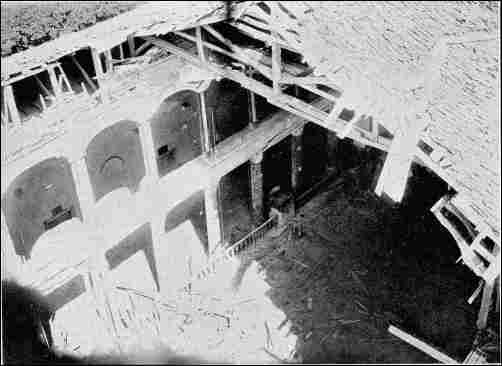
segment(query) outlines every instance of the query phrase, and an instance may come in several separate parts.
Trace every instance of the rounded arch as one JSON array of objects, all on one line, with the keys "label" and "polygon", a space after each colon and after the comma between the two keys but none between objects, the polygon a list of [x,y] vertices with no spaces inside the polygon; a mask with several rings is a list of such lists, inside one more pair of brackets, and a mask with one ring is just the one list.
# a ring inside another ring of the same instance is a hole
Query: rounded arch
[{"label": "rounded arch", "polygon": [[198,156],[202,153],[201,106],[200,96],[194,89],[183,89],[169,95],[161,102],[156,111],[150,119],[150,123],[158,171],[160,178],[164,175]]},{"label": "rounded arch", "polygon": [[146,172],[141,142],[139,134],[139,126],[135,121],[125,120],[116,123],[100,131],[89,143],[86,150],[86,163],[94,195],[95,201],[99,201],[106,194],[120,187],[127,187],[133,192],[137,191],[140,183]]},{"label": "rounded arch", "polygon": [[2,209],[5,215],[7,226],[17,254],[28,258],[38,238],[45,232],[74,217],[82,217],[74,179],[68,159],[62,158],[50,158],[42,161],[24,171],[14,179],[2,197]]}]

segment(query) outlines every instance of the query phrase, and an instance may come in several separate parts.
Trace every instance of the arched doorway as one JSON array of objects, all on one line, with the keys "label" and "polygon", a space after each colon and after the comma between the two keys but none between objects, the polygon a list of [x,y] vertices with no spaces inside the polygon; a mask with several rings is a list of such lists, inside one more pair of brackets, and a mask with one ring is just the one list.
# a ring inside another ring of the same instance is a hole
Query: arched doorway
[{"label": "arched doorway", "polygon": [[86,153],[86,159],[87,167],[96,202],[108,193],[120,187],[127,187],[134,193],[139,187],[140,182],[145,175],[145,166],[139,133],[139,128],[137,123],[132,121],[121,121],[103,130],[92,139],[87,148]]},{"label": "arched doorway", "polygon": [[74,180],[68,160],[64,158],[49,158],[24,171],[12,182],[2,199],[2,208],[5,215],[8,228],[17,254],[29,259],[32,248],[37,240],[44,232],[53,228],[63,222],[75,217],[81,217],[80,207]]},{"label": "arched doorway", "polygon": [[182,90],[166,98],[161,104],[151,119],[151,126],[158,171],[160,178],[166,174],[198,156],[202,153],[201,136],[201,111],[199,94],[191,90]]}]

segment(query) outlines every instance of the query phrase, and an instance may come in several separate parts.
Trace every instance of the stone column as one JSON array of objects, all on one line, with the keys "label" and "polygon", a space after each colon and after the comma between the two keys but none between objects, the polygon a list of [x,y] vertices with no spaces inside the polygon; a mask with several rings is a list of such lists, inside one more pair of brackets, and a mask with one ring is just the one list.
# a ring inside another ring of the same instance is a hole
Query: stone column
[{"label": "stone column", "polygon": [[10,235],[7,225],[5,216],[2,210],[1,215],[1,235],[2,239],[1,252],[1,264],[2,266],[1,271],[2,279],[9,278],[13,278],[15,279],[22,275],[23,262],[22,257],[17,254],[15,250],[14,244]]},{"label": "stone column", "polygon": [[204,196],[205,200],[205,206],[206,218],[208,241],[208,252],[210,256],[221,244],[222,242],[222,234],[219,210],[220,211],[218,195],[219,185],[219,181],[215,181],[210,183],[208,187],[206,187]]},{"label": "stone column", "polygon": [[145,164],[145,173],[147,182],[153,182],[157,181],[159,177],[156,156],[156,151],[152,133],[151,124],[147,121],[144,122],[139,125],[139,132],[142,150],[144,160]]},{"label": "stone column", "polygon": [[301,185],[302,172],[303,168],[303,156],[302,139],[302,135],[304,127],[303,126],[295,130],[294,130],[291,136],[291,186],[295,197]]},{"label": "stone column", "polygon": [[327,135],[326,138],[326,142],[327,160],[326,169],[328,173],[335,172],[338,170],[337,158],[338,142],[339,140],[334,131],[326,130]]},{"label": "stone column", "polygon": [[94,207],[95,201],[94,194],[87,167],[86,160],[85,156],[71,164],[72,171],[74,178],[80,209],[80,213],[83,221],[93,227],[94,225]]},{"label": "stone column", "polygon": [[262,152],[253,156],[250,160],[250,184],[251,198],[252,214],[255,226],[259,225],[263,222],[264,218],[264,205],[263,182],[263,177],[262,166],[263,154]]}]

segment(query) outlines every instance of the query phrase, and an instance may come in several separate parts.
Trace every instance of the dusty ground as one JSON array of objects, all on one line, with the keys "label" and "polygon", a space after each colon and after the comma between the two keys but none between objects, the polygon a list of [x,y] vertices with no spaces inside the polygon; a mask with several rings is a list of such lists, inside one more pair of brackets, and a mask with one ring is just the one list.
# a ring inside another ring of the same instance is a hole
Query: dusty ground
[{"label": "dusty ground", "polygon": [[[388,333],[388,325],[393,324],[401,327],[460,360],[468,354],[475,331],[475,323],[478,300],[471,306],[465,302],[478,282],[465,267],[455,263],[458,254],[450,238],[424,209],[418,215],[416,209],[429,203],[408,200],[403,208],[392,208],[369,192],[358,188],[356,172],[347,171],[344,176],[336,180],[323,192],[300,209],[294,224],[302,227],[304,235],[296,238],[289,225],[277,238],[270,235],[257,246],[245,252],[239,259],[221,266],[209,279],[194,284],[191,294],[170,300],[173,307],[163,318],[163,329],[170,329],[164,340],[177,354],[233,363],[282,363],[287,361],[317,363],[363,362],[398,363],[435,362],[429,357]],[[415,194],[431,188],[413,180],[411,188]]]}]

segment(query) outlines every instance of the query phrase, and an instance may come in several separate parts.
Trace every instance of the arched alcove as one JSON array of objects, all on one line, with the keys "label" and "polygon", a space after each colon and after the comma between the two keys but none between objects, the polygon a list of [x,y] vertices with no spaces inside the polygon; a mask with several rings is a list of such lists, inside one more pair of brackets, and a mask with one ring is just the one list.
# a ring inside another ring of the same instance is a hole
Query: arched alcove
[{"label": "arched alcove", "polygon": [[142,179],[145,175],[145,166],[138,124],[132,121],[120,121],[106,128],[100,132],[92,139],[87,148],[86,153],[86,159],[87,167],[96,202],[108,193],[120,187],[128,187],[133,193],[137,190]]},{"label": "arched alcove", "polygon": [[202,153],[201,136],[201,108],[199,95],[195,91],[189,90],[182,90],[171,95],[164,100],[153,115],[151,119],[151,126],[158,172],[161,177],[180,166],[198,156]]},{"label": "arched alcove", "polygon": [[64,158],[49,158],[29,168],[19,175],[11,184],[2,198],[2,208],[4,212],[8,228],[17,254],[29,259],[31,251],[37,240],[44,232],[53,228],[61,223],[74,217],[81,217],[80,207],[74,180],[69,162]]}]

